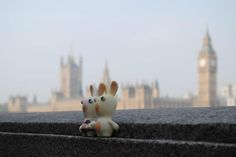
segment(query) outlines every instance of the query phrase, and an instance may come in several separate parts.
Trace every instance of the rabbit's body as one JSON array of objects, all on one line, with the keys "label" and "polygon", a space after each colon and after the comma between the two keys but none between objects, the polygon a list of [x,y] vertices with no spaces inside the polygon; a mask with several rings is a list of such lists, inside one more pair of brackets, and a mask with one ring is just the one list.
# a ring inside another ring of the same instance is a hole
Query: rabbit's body
[{"label": "rabbit's body", "polygon": [[118,85],[114,80],[111,84],[110,90],[106,89],[107,87],[106,85],[102,83],[99,85],[98,94],[101,97],[98,97],[95,105],[95,109],[97,117],[97,118],[95,126],[97,136],[103,136],[108,137],[112,136],[113,130],[118,131],[119,127],[112,119],[112,115],[114,114],[116,108],[117,102],[115,95],[117,91],[118,87]]},{"label": "rabbit's body", "polygon": [[119,127],[114,121],[113,122],[111,118],[107,117],[101,117],[97,119],[96,124],[96,130],[97,136],[102,136],[107,137],[105,136],[110,137],[112,135],[113,131],[114,130],[118,130]]}]

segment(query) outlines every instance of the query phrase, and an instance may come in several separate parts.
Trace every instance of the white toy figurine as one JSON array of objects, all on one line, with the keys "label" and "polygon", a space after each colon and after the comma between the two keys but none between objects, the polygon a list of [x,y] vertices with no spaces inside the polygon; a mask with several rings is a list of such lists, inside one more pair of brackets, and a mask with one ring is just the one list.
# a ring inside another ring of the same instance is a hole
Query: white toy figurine
[{"label": "white toy figurine", "polygon": [[117,82],[113,81],[112,82],[110,88],[111,89],[107,89],[106,85],[102,83],[100,83],[98,91],[98,96],[97,101],[95,105],[95,110],[97,115],[97,119],[96,124],[92,124],[94,128],[95,127],[97,135],[97,136],[101,136],[108,137],[112,136],[112,134],[114,130],[117,131],[119,130],[119,125],[112,120],[112,116],[114,113],[116,109],[117,103],[117,99],[116,101],[115,95],[118,89],[118,85]]},{"label": "white toy figurine", "polygon": [[96,103],[95,90],[93,86],[91,85],[90,84],[90,89],[91,97],[90,97],[86,99],[81,101],[81,103],[83,106],[83,113],[85,118],[82,124],[79,129],[82,134],[82,135],[87,136],[96,136],[96,132],[94,128],[91,126],[95,125],[96,121],[95,104]]}]

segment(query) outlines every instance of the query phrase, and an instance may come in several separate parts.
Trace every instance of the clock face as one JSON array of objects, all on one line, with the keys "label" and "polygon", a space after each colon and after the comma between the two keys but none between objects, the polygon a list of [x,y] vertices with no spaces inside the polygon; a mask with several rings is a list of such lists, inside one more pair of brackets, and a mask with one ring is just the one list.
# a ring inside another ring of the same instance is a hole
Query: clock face
[{"label": "clock face", "polygon": [[200,59],[199,64],[200,67],[204,67],[206,64],[206,60],[204,59]]}]

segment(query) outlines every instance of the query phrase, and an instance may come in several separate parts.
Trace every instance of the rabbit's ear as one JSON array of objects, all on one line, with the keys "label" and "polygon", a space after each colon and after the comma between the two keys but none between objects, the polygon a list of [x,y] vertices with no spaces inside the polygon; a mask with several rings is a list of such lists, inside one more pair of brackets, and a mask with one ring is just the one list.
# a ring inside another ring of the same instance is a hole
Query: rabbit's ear
[{"label": "rabbit's ear", "polygon": [[115,96],[116,93],[118,89],[118,83],[116,81],[112,81],[110,89],[112,95]]},{"label": "rabbit's ear", "polygon": [[91,96],[94,96],[94,90],[93,85],[90,85],[89,89],[90,87],[90,92]]},{"label": "rabbit's ear", "polygon": [[105,91],[106,93],[106,87],[104,83],[100,83],[98,91],[98,96],[100,96],[104,94]]}]

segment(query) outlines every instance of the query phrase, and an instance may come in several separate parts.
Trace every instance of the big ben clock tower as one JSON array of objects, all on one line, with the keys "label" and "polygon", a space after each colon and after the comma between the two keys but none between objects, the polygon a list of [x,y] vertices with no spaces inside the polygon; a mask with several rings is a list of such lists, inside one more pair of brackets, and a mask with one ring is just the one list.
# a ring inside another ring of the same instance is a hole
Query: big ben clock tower
[{"label": "big ben clock tower", "polygon": [[210,35],[209,34],[207,30],[206,34],[203,39],[203,43],[202,48],[199,53],[198,62],[198,96],[197,107],[209,107],[216,106],[217,104],[217,57],[215,52],[213,48],[212,48]]}]

